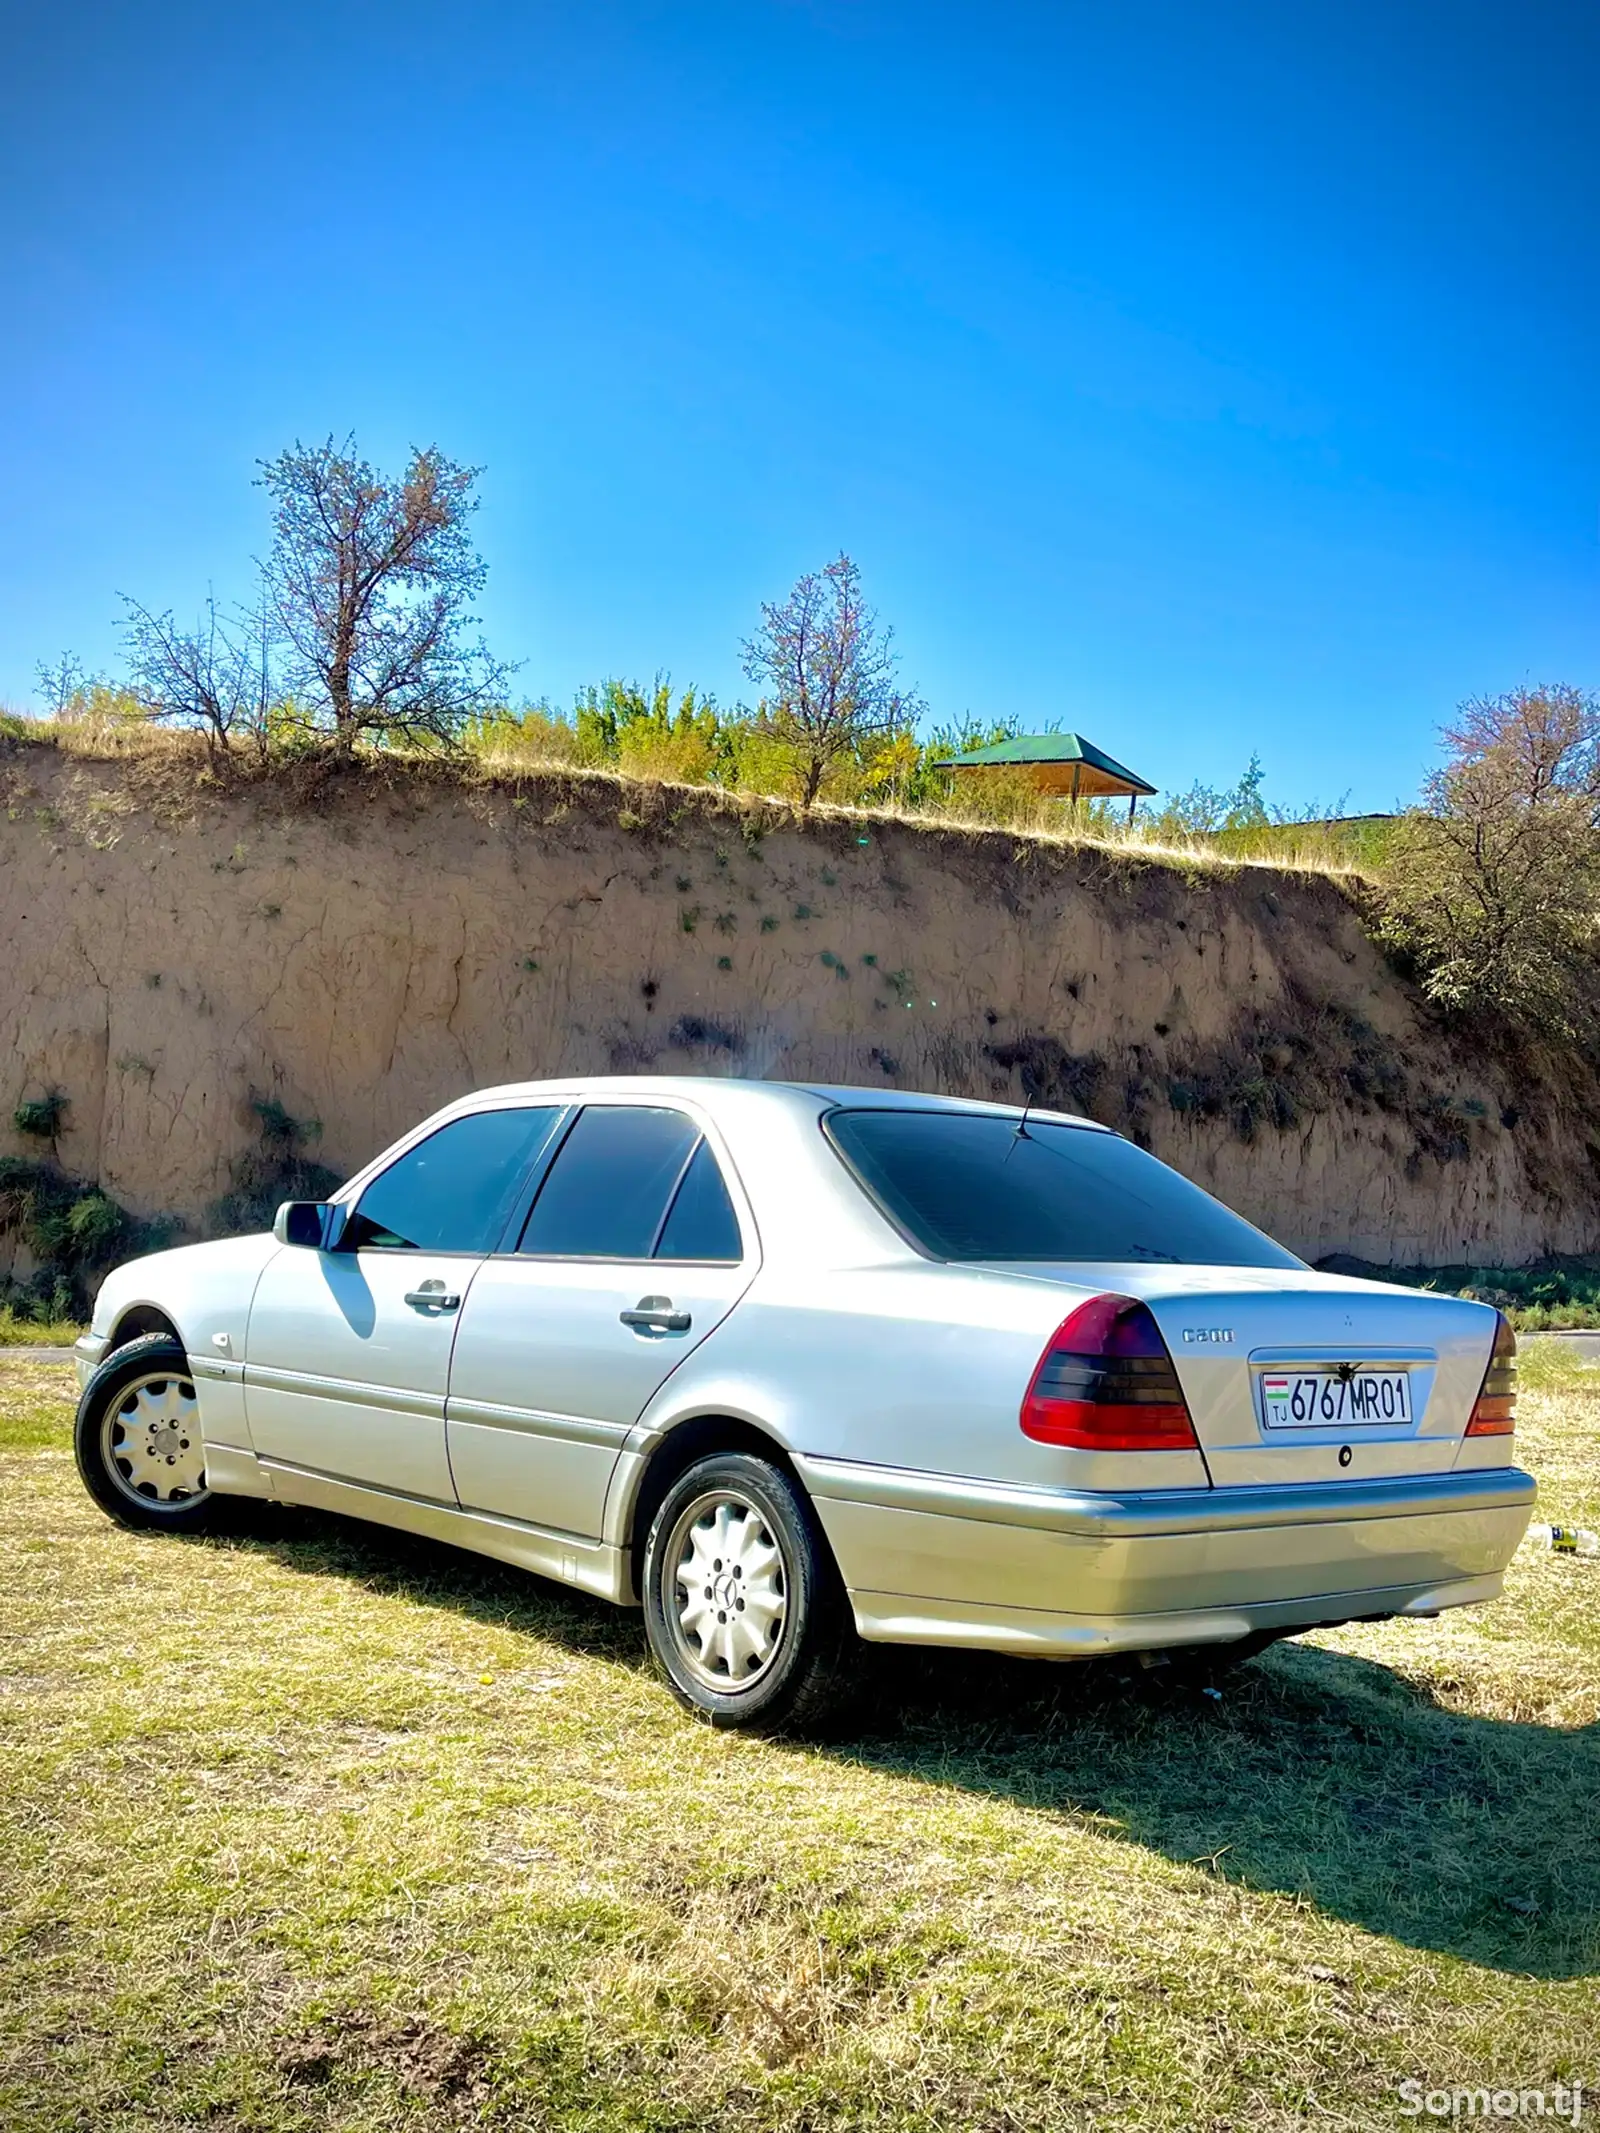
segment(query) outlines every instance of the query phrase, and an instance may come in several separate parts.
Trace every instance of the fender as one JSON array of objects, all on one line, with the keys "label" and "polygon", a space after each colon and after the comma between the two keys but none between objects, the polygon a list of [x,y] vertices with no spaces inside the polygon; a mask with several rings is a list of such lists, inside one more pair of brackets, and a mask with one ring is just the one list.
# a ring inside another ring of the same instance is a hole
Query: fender
[{"label": "fender", "polygon": [[175,1327],[195,1380],[202,1432],[209,1451],[216,1449],[219,1467],[229,1465],[228,1452],[254,1454],[244,1412],[243,1365],[249,1311],[262,1270],[283,1247],[268,1233],[179,1247],[132,1261],[108,1274],[96,1297],[89,1334],[79,1349],[80,1375],[85,1376],[112,1342],[120,1325],[136,1310],[157,1310]]}]

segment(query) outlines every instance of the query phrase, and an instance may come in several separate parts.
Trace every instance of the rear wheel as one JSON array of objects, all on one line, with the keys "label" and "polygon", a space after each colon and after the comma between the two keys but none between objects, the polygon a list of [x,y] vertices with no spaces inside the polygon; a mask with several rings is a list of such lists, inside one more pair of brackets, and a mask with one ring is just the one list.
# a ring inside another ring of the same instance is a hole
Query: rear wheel
[{"label": "rear wheel", "polygon": [[203,1530],[215,1521],[216,1501],[207,1485],[204,1448],[195,1389],[184,1350],[170,1334],[152,1334],[128,1343],[105,1358],[89,1379],[80,1400],[75,1429],[75,1450],[79,1472],[90,1495],[113,1518],[131,1528],[188,1532]]},{"label": "rear wheel", "polygon": [[673,1483],[652,1524],[645,1548],[643,1576],[646,1629],[656,1663],[680,1701],[719,1727],[775,1732],[812,1726],[839,1702],[852,1634],[847,1601],[811,1508],[790,1477],[770,1461],[745,1453],[722,1453],[698,1461]]}]

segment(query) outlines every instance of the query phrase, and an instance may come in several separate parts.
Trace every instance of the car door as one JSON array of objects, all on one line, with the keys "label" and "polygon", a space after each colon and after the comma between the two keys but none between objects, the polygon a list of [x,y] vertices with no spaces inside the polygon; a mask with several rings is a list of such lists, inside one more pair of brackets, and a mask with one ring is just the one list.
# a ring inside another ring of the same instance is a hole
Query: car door
[{"label": "car door", "polygon": [[450,1359],[460,1308],[487,1253],[497,1245],[535,1160],[563,1114],[560,1106],[492,1108],[452,1120],[405,1150],[367,1184],[331,1251],[286,1245],[267,1265],[256,1288],[247,1329],[244,1377],[247,1419],[261,1459],[432,1501],[454,1503],[443,1421]]},{"label": "car door", "polygon": [[608,1483],[624,1438],[666,1377],[725,1317],[756,1272],[754,1224],[738,1213],[721,1161],[694,1116],[670,1105],[590,1104],[578,1113],[540,1181],[514,1251],[487,1259],[463,1306],[451,1372],[447,1436],[456,1490],[463,1505],[580,1536],[599,1536]]}]

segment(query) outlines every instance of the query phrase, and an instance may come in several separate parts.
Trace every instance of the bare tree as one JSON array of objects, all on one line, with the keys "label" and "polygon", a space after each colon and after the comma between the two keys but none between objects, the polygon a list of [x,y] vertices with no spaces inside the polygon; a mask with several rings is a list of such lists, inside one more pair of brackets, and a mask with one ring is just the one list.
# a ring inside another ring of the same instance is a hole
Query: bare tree
[{"label": "bare tree", "polygon": [[794,759],[803,807],[813,805],[829,766],[868,742],[913,724],[925,708],[920,698],[896,685],[893,633],[864,602],[858,566],[843,552],[820,572],[803,575],[782,605],[763,604],[760,628],[742,647],[746,674],[763,687],[760,728],[784,746]]},{"label": "bare tree", "polygon": [[356,456],[353,438],[340,447],[330,438],[319,447],[296,446],[262,465],[261,482],[273,500],[274,544],[263,568],[267,602],[286,650],[285,682],[305,711],[330,732],[336,754],[349,755],[361,734],[451,741],[466,720],[500,702],[507,671],[464,637],[485,573],[467,533],[478,469],[454,465],[435,448],[415,450],[401,479],[389,481]]},{"label": "bare tree", "polygon": [[149,718],[200,728],[213,754],[225,752],[236,734],[248,735],[259,754],[265,754],[276,693],[271,652],[270,623],[264,612],[240,617],[231,626],[220,621],[214,600],[208,598],[203,616],[194,629],[179,630],[170,611],[157,614],[125,596],[124,633],[134,694]]},{"label": "bare tree", "polygon": [[65,719],[91,679],[76,654],[64,653],[52,666],[40,662],[36,668],[39,693],[46,703],[48,716]]}]

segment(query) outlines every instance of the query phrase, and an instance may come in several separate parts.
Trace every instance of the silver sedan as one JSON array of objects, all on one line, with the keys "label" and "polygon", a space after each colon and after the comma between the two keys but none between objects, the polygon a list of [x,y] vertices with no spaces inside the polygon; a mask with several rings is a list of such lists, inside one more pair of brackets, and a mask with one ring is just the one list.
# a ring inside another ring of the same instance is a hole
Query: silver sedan
[{"label": "silver sedan", "polygon": [[450,1105],[382,1154],[327,1203],[287,1203],[270,1233],[159,1252],[109,1276],[79,1350],[78,1464],[90,1493],[125,1525],[192,1532],[251,1496],[349,1514],[472,1549],[643,1611],[653,1654],[678,1697],[716,1723],[773,1729],[810,1723],[847,1680],[855,1641],[974,1647],[1068,1661],[1113,1653],[1247,1655],[1278,1636],[1350,1620],[1422,1615],[1495,1597],[1530,1514],[1534,1484],[1513,1462],[1514,1336],[1487,1306],[1319,1274],[1137,1146],[1082,1118],[908,1093],[705,1079],[610,1078],[503,1086]]}]

